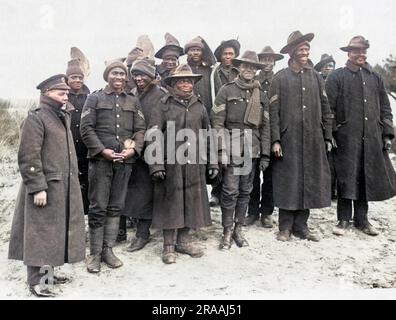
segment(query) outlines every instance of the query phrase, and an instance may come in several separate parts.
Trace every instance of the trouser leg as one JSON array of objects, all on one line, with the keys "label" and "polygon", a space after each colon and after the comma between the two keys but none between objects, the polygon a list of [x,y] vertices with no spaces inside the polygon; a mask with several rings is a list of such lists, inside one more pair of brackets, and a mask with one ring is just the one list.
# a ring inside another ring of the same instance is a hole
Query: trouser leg
[{"label": "trouser leg", "polygon": [[340,196],[337,200],[337,217],[338,221],[350,221],[352,218],[352,200],[348,199],[340,198]]}]

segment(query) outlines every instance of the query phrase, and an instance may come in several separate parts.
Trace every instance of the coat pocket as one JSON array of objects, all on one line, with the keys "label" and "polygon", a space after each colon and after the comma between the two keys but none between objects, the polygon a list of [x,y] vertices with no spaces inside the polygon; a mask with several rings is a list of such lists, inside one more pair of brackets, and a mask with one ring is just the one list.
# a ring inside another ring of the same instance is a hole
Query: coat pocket
[{"label": "coat pocket", "polygon": [[128,130],[133,130],[133,126],[134,120],[133,122],[134,117],[134,113],[138,112],[137,111],[137,109],[132,105],[124,105],[126,106],[122,106],[123,114],[121,120],[123,128],[127,129]]},{"label": "coat pocket", "polygon": [[49,173],[45,173],[46,180],[47,182],[50,181],[59,181],[63,180],[63,176],[61,172],[47,172]]},{"label": "coat pocket", "polygon": [[241,123],[243,122],[246,110],[246,103],[244,98],[242,97],[228,97],[227,100],[227,105],[226,109],[227,115],[227,121],[230,122],[236,123]]}]

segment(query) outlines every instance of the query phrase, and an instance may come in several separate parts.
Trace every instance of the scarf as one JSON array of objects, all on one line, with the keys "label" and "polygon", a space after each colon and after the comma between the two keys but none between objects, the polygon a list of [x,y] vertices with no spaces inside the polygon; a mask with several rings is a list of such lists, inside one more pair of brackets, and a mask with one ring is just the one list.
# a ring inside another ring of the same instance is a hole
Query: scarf
[{"label": "scarf", "polygon": [[178,99],[185,100],[190,100],[193,96],[194,94],[192,90],[190,93],[186,93],[180,90],[175,87],[169,87],[169,89],[168,89],[171,94]]},{"label": "scarf", "polygon": [[250,82],[243,81],[239,75],[235,80],[235,84],[242,90],[252,90],[252,95],[248,103],[244,118],[244,123],[248,125],[253,125],[257,127],[259,126],[262,120],[260,116],[261,114],[261,107],[260,90],[261,86],[259,81],[255,80]]}]

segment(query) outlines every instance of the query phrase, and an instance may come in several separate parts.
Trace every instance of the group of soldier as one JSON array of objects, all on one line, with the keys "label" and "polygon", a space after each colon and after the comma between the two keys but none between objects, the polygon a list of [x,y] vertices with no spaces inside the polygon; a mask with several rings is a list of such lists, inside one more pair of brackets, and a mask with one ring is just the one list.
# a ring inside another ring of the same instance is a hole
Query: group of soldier
[{"label": "group of soldier", "polygon": [[[136,236],[127,248],[128,253],[140,250],[150,241],[150,227],[163,230],[163,263],[176,263],[176,252],[200,258],[204,252],[192,243],[190,230],[211,225],[210,206],[221,205],[223,235],[218,248],[228,251],[234,241],[238,247],[249,246],[241,228],[255,223],[260,217],[264,227],[273,228],[272,214],[275,207],[279,208],[279,241],[288,241],[291,236],[318,242],[320,238],[308,228],[309,209],[330,207],[332,198],[337,197],[337,224],[332,233],[342,236],[353,221],[356,228],[369,235],[377,235],[378,231],[368,221],[368,202],[388,199],[396,195],[396,176],[388,155],[394,133],[391,108],[382,78],[366,61],[369,42],[362,36],[353,37],[347,46],[341,48],[348,56],[346,66],[335,70],[335,60],[325,53],[315,67],[308,57],[314,34],[291,33],[279,54],[268,45],[259,54],[249,50],[240,55],[240,42],[234,39],[223,41],[213,53],[202,37],[195,37],[182,48],[176,38],[168,33],[164,36],[167,43],[154,55],[163,62],[155,66],[155,59],[143,48],[135,47],[125,59],[108,61],[102,77],[108,83],[104,89],[90,93],[85,84],[87,72],[82,59],[72,59],[68,64],[66,74],[52,76],[36,86],[41,92],[39,107],[30,111],[22,127],[18,162],[23,181],[17,200],[11,235],[9,258],[23,261],[27,266],[29,290],[35,295],[45,297],[55,295],[49,287],[40,286],[42,266],[55,266],[85,260],[85,239],[84,212],[88,215],[90,256],[86,259],[88,273],[99,273],[103,262],[113,269],[124,265],[113,251],[116,242],[126,239],[126,217],[136,219]],[[198,153],[184,163],[171,160],[167,148],[172,143],[178,148],[187,145],[187,149],[201,145],[201,129],[216,133],[215,144],[207,148],[206,158],[225,153],[226,157],[215,157],[219,161],[202,163]],[[155,148],[157,161],[148,161],[147,149],[154,143],[148,137],[163,133],[163,141]],[[188,129],[195,134],[195,139],[181,141],[169,131],[171,122],[176,133]],[[275,62],[284,58],[283,53],[290,56],[287,67],[274,74]],[[66,283],[69,279],[55,275],[50,279],[56,284]],[[179,64],[179,57],[187,53],[187,64]],[[210,200],[205,186],[210,183],[213,187]],[[248,171],[243,171],[247,162],[251,163]],[[224,143],[227,134],[232,144]]]}]

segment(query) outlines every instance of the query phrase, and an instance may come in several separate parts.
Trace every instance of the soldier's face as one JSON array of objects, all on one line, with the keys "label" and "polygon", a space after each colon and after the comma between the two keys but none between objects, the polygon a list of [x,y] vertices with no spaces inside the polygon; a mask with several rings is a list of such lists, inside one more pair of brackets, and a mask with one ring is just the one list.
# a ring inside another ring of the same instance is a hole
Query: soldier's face
[{"label": "soldier's face", "polygon": [[334,72],[335,66],[336,65],[332,62],[327,63],[323,68],[322,66],[321,73],[326,76],[330,75],[333,70]]},{"label": "soldier's face", "polygon": [[177,89],[187,94],[191,94],[193,90],[194,81],[192,79],[184,78],[186,79],[181,79],[176,82],[175,85],[176,89]]},{"label": "soldier's face", "polygon": [[163,59],[162,63],[165,67],[166,69],[171,71],[175,69],[177,67],[178,63],[178,58],[176,56],[170,55],[166,55],[168,56],[164,56]]},{"label": "soldier's face", "polygon": [[79,91],[82,87],[83,86],[84,76],[79,74],[73,74],[68,77],[68,84],[71,89],[75,91]]},{"label": "soldier's face", "polygon": [[254,78],[258,68],[251,64],[241,63],[240,67],[239,68],[242,79],[249,81],[253,79]]},{"label": "soldier's face", "polygon": [[310,46],[306,44],[304,44],[300,46],[293,52],[292,57],[294,61],[301,65],[305,65],[308,61],[309,56],[310,52]]},{"label": "soldier's face", "polygon": [[234,59],[236,55],[235,52],[234,48],[226,48],[223,50],[222,57],[222,64],[226,66],[230,66],[232,63],[232,59]]},{"label": "soldier's face", "polygon": [[363,66],[365,63],[367,59],[367,49],[354,49],[348,52],[348,57],[350,61],[354,64],[359,66]]},{"label": "soldier's face", "polygon": [[145,88],[151,83],[153,79],[147,75],[143,73],[139,72],[134,72],[132,75],[132,77],[136,84],[139,90],[143,90]]},{"label": "soldier's face", "polygon": [[264,66],[263,70],[266,72],[270,72],[272,71],[275,64],[275,59],[271,57],[267,56],[265,56],[260,58],[259,57],[259,61],[264,64]]},{"label": "soldier's face", "polygon": [[64,104],[68,102],[68,97],[69,91],[67,90],[61,90],[55,89],[57,90],[51,90],[46,92],[45,95],[62,104]]},{"label": "soldier's face", "polygon": [[126,79],[126,74],[124,70],[121,68],[117,67],[113,69],[112,69],[109,74],[108,77],[108,83],[110,87],[111,88],[115,90],[121,90],[125,87]]},{"label": "soldier's face", "polygon": [[201,48],[197,47],[192,47],[187,51],[188,59],[189,60],[194,62],[198,62],[202,61],[202,57],[203,53]]}]

